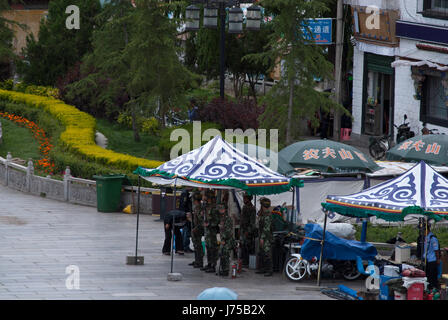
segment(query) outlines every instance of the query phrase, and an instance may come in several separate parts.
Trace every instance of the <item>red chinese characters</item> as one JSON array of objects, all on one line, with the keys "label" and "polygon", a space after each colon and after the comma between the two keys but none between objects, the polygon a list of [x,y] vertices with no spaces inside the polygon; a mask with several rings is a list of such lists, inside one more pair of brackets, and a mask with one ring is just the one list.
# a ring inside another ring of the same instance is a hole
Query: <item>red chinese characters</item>
[{"label": "red chinese characters", "polygon": [[335,150],[328,147],[324,149],[323,150],[323,158],[325,159],[329,157],[334,158],[332,159],[336,159],[336,155]]},{"label": "red chinese characters", "polygon": [[308,149],[310,150],[306,150],[303,152],[303,156],[304,160],[317,159],[319,159],[319,151],[321,150],[315,149]]},{"label": "red chinese characters", "polygon": [[428,144],[426,150],[425,154],[433,154],[438,155],[440,151],[441,146],[437,143],[432,143],[434,144]]},{"label": "red chinese characters", "polygon": [[349,151],[344,150],[346,149],[342,149],[338,152],[339,154],[343,161],[344,160],[348,159],[352,160],[354,159],[352,153]]}]

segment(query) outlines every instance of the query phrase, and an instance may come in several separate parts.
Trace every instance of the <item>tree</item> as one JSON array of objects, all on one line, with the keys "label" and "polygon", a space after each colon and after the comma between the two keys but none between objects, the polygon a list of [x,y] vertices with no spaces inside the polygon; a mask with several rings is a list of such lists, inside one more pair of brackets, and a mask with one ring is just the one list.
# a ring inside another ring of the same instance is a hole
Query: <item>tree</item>
[{"label": "tree", "polygon": [[[49,2],[48,16],[46,20],[42,20],[41,23],[37,41],[32,34],[27,37],[27,45],[23,50],[24,62],[18,65],[18,71],[22,75],[25,82],[42,85],[55,85],[58,79],[64,76],[68,70],[81,60],[84,55],[92,49],[91,42],[92,31],[95,27],[94,17],[101,11],[100,0],[53,0]],[[80,29],[68,29],[66,26],[66,20],[71,15],[66,13],[66,9],[71,5],[75,5],[79,7],[80,21]]]},{"label": "tree", "polygon": [[312,1],[302,0],[262,0],[261,5],[274,17],[271,22],[273,33],[269,37],[270,49],[265,53],[250,55],[248,59],[259,61],[270,59],[274,61],[281,61],[282,74],[281,79],[268,93],[265,100],[266,110],[263,116],[263,125],[267,127],[285,128],[283,133],[287,144],[292,143],[293,133],[292,124],[305,117],[313,118],[316,111],[322,110],[327,113],[333,108],[344,110],[342,106],[334,103],[330,98],[329,93],[315,91],[315,78],[332,78],[333,66],[327,59],[323,48],[310,42],[305,39],[301,26],[306,25],[306,19],[310,19],[320,17],[328,11],[328,5],[332,0],[316,0]]},{"label": "tree", "polygon": [[15,22],[5,18],[3,15],[4,12],[10,9],[9,0],[0,0],[0,81],[5,79],[10,76],[10,63],[15,57],[13,49],[12,42],[14,37],[14,33],[11,26],[16,25],[20,27],[24,27]]},{"label": "tree", "polygon": [[135,0],[135,7],[127,0],[112,0],[97,18],[100,27],[93,34],[93,52],[84,58],[82,72],[85,77],[79,81],[70,85],[68,96],[74,98],[78,96],[87,97],[99,108],[105,108],[110,112],[128,110],[131,115],[135,141],[139,141],[140,137],[137,122],[137,116],[144,112],[151,112],[157,115],[164,127],[167,113],[176,103],[188,85],[194,82],[195,76],[183,66],[179,58],[179,47],[176,42],[178,22],[176,18],[170,18],[169,14],[177,9],[180,4],[175,2],[166,2],[155,0]]},{"label": "tree", "polygon": [[128,59],[130,66],[131,78],[127,86],[130,97],[130,106],[151,106],[158,114],[162,127],[165,127],[165,120],[168,110],[175,106],[191,83],[199,79],[184,66],[179,58],[181,53],[176,41],[177,31],[180,21],[173,17],[169,18],[169,13],[175,11],[182,5],[178,2],[162,2],[158,0],[135,0],[137,8],[135,13],[131,39],[124,53]]},{"label": "tree", "polygon": [[226,44],[227,50],[226,64],[229,71],[233,74],[234,80],[234,89],[236,98],[241,98],[243,86],[247,77],[249,84],[249,90],[248,94],[257,102],[256,88],[256,84],[259,78],[267,74],[269,69],[272,67],[272,60],[268,59],[265,61],[246,59],[246,56],[259,53],[266,52],[269,46],[269,36],[272,32],[271,27],[269,24],[262,23],[259,31],[250,31],[246,30],[241,34],[236,35],[229,34]]},{"label": "tree", "polygon": [[[262,24],[260,31],[250,31],[246,30],[241,34],[233,34],[226,32],[225,39],[226,53],[225,60],[226,70],[233,74],[233,79],[234,95],[238,99],[242,98],[243,86],[247,76],[250,86],[249,94],[256,100],[255,84],[258,78],[266,73],[270,66],[267,60],[265,63],[243,59],[247,55],[266,51],[268,44],[268,35],[272,32],[269,25]],[[215,78],[219,76],[220,59],[219,44],[219,26],[216,30],[204,28],[200,28],[197,32],[190,32],[186,45],[185,64],[192,70],[204,75],[209,79]]]}]

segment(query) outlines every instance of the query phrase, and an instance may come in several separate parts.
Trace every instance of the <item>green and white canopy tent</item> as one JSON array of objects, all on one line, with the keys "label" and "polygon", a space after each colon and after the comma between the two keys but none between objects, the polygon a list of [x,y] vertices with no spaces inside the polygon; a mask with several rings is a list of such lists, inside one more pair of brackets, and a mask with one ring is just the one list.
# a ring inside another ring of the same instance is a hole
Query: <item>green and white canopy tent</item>
[{"label": "green and white canopy tent", "polygon": [[[139,176],[139,188],[140,190],[140,177],[152,183],[163,185],[174,185],[174,191],[177,186],[187,186],[214,189],[238,189],[252,195],[264,195],[275,194],[292,191],[293,213],[294,211],[294,196],[296,187],[303,187],[303,181],[295,178],[286,177],[270,169],[237,149],[225,141],[219,135],[201,147],[165,163],[155,169],[151,169],[139,167],[133,172]],[[140,191],[138,194],[135,262],[137,258]],[[173,237],[171,252],[171,273],[173,268],[173,249],[174,239]],[[174,195],[174,204],[176,200]]]},{"label": "green and white canopy tent", "polygon": [[219,136],[216,137],[201,147],[189,152],[163,164],[155,169],[149,169],[140,167],[134,172],[146,180],[153,183],[164,185],[189,186],[202,188],[223,189],[237,189],[242,190],[252,195],[263,195],[276,194],[290,191],[295,187],[302,187],[304,182],[296,178],[290,178],[276,172],[242,152],[224,140]]},{"label": "green and white canopy tent", "polygon": [[448,180],[440,174],[429,165],[422,161],[400,176],[355,194],[344,196],[328,196],[325,203],[322,203],[324,210],[351,217],[366,218],[373,216],[388,221],[404,221],[405,217],[409,215],[422,215],[434,220],[439,221],[443,219],[448,219]]}]

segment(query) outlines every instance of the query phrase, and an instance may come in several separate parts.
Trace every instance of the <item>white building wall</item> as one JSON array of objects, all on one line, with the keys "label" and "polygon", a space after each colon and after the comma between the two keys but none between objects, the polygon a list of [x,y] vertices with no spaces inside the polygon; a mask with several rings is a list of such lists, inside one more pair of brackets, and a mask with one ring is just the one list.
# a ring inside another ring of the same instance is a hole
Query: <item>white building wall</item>
[{"label": "white building wall", "polygon": [[[394,105],[395,109],[394,116],[394,123],[398,126],[403,123],[405,113],[408,118],[406,122],[409,122],[411,129],[417,135],[421,132],[422,124],[420,121],[420,101],[414,99],[415,91],[414,86],[414,82],[411,77],[411,68],[408,66],[395,67],[395,92]],[[396,136],[397,132],[396,127],[394,131]]]},{"label": "white building wall", "polygon": [[443,26],[448,26],[448,21],[446,20],[437,19],[424,17],[420,14],[417,13],[423,10],[423,1],[412,0],[398,0],[400,6],[401,20],[406,21],[417,23],[428,24]]},{"label": "white building wall", "polygon": [[[415,100],[413,96],[415,95],[414,82],[411,77],[411,66],[402,66],[395,68],[396,77],[395,84],[395,115],[394,120],[397,125],[402,123],[404,114],[407,114],[411,129],[419,136],[424,123],[420,121],[420,114],[421,100]],[[400,58],[407,58],[419,60],[426,60],[434,63],[438,63],[448,65],[448,55],[431,51],[419,50],[415,45],[421,43],[429,44],[422,41],[406,39],[401,38],[398,56]],[[443,26],[448,26],[448,21],[439,19],[427,18],[416,12],[423,10],[417,6],[422,5],[423,1],[411,1],[401,0],[400,8],[401,20],[417,23],[428,24]],[[427,128],[432,129],[438,129],[440,133],[448,134],[448,128],[427,124]],[[430,45],[437,46],[435,44]]]},{"label": "white building wall", "polygon": [[[420,120],[420,110],[421,102],[414,99],[415,92],[414,85],[411,75],[411,66],[399,66],[395,70],[394,124],[398,126],[403,123],[405,113],[406,114],[412,131],[419,135],[423,126]],[[416,12],[422,11],[422,1],[396,0],[345,0],[344,3],[359,6],[376,6],[382,9],[391,10],[399,10],[400,14],[400,20],[418,23],[444,26],[448,26],[448,21],[439,19],[427,18]],[[354,48],[353,71],[353,102],[352,100],[354,122],[353,123],[353,133],[360,134],[363,120],[362,115],[362,110],[364,59],[364,53],[356,47]],[[401,38],[399,47],[396,53],[396,58],[407,58],[419,60],[426,60],[435,63],[439,63],[444,65],[448,65],[448,55],[435,52],[420,50],[416,47],[416,44],[425,42]],[[440,133],[444,133],[448,134],[448,128],[427,124],[428,129],[438,129]],[[398,131],[394,128],[394,137]],[[377,47],[380,50],[385,47]]]},{"label": "white building wall", "polygon": [[353,123],[352,132],[356,134],[361,134],[362,118],[362,104],[363,90],[364,56],[364,52],[360,51],[356,46],[354,49],[353,72],[353,94],[352,109]]}]

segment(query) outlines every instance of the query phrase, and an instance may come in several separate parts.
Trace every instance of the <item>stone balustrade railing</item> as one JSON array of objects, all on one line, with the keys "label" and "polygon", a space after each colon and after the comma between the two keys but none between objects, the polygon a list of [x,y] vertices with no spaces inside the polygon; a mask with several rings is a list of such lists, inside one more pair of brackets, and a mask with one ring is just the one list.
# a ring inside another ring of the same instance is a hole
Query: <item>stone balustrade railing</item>
[{"label": "stone balustrade railing", "polygon": [[[23,192],[56,200],[95,207],[97,206],[97,198],[96,181],[77,178],[71,176],[69,167],[66,168],[62,181],[53,179],[49,176],[45,177],[35,175],[33,161],[29,160],[26,167],[12,162],[12,157],[9,152],[6,159],[0,157],[0,183],[13,189]],[[160,194],[160,189],[146,188],[140,187],[140,213],[157,214],[160,212],[153,212],[153,194]],[[132,203],[136,209],[137,203],[137,192],[138,188],[134,186],[123,186],[121,196],[121,206],[124,207]]]}]

